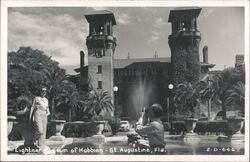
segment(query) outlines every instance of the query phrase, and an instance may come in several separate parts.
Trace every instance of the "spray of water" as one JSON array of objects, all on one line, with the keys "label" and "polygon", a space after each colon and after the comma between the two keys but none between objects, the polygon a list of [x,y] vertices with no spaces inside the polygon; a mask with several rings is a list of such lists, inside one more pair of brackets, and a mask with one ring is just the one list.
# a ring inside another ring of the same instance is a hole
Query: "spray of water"
[{"label": "spray of water", "polygon": [[150,98],[152,91],[152,87],[150,82],[147,77],[148,76],[139,76],[138,81],[131,89],[129,93],[130,93],[130,98],[131,104],[130,111],[130,117],[135,120],[138,120],[141,115],[142,110],[144,107],[146,108],[150,106]]}]

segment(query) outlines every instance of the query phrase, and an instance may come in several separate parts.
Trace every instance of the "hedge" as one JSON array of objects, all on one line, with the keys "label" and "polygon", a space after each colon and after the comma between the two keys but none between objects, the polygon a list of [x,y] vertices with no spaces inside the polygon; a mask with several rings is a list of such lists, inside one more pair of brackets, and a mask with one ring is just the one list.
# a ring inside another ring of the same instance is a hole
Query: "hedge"
[{"label": "hedge", "polygon": [[[92,122],[67,122],[66,124],[65,122],[64,128],[61,134],[66,137],[89,137],[97,133],[96,127],[96,123]],[[22,136],[21,135],[16,129],[17,123],[14,123],[13,129],[9,136],[8,135],[9,140],[22,140]],[[55,124],[51,122],[49,122],[47,126],[47,131],[46,138],[48,138],[55,134]]]},{"label": "hedge", "polygon": [[[219,120],[215,121],[198,121],[194,130],[194,132],[199,133],[197,134],[213,133],[220,134],[218,133],[230,134],[231,132],[230,128],[229,128],[226,120]],[[184,121],[173,121],[173,131],[178,134],[182,133],[180,132],[185,132],[186,130],[184,123]],[[245,128],[243,127],[244,128],[240,131],[243,133],[245,132]]]}]

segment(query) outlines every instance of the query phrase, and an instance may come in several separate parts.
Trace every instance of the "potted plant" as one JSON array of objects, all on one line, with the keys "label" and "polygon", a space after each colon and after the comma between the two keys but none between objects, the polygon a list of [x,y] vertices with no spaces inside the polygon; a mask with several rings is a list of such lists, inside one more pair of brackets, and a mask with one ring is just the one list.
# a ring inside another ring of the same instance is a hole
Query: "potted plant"
[{"label": "potted plant", "polygon": [[104,126],[106,122],[105,120],[110,118],[111,117],[111,113],[113,110],[112,98],[108,95],[108,92],[100,90],[95,90],[97,91],[91,91],[88,96],[87,100],[85,103],[85,111],[89,112],[91,114],[92,118],[91,118],[93,122],[95,122],[97,125],[97,134],[95,135],[102,135],[102,132],[104,128]]},{"label": "potted plant", "polygon": [[174,98],[173,98],[175,109],[176,107],[175,113],[180,117],[184,119],[184,123],[186,130],[188,134],[194,134],[194,130],[196,126],[197,119],[199,116],[199,112],[198,97],[196,91],[196,90],[193,85],[189,82],[178,84],[174,92]]}]

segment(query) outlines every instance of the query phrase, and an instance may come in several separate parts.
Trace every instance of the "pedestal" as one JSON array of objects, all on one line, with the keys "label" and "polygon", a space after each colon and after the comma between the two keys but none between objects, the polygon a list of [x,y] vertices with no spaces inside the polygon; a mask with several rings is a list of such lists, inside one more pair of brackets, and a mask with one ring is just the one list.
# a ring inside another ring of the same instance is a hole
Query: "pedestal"
[{"label": "pedestal", "polygon": [[198,119],[188,118],[186,120],[185,118],[184,124],[187,131],[187,134],[193,135],[195,133],[193,133],[196,126],[197,120]]},{"label": "pedestal", "polygon": [[239,141],[240,143],[240,141],[244,142],[244,137],[246,137],[242,134],[236,134],[232,135],[231,137],[229,137],[231,141]]},{"label": "pedestal", "polygon": [[53,141],[61,141],[65,140],[65,138],[62,134],[61,136],[61,133],[64,127],[64,125],[66,121],[64,120],[54,120],[52,121],[54,125],[55,123],[55,133],[56,131],[55,135],[50,137],[49,139]]},{"label": "pedestal", "polygon": [[244,141],[245,136],[242,134],[241,133],[241,129],[243,128],[244,122],[244,118],[231,118],[227,119],[228,123],[228,125],[230,129],[232,132],[232,134],[228,136],[219,136],[217,140],[220,141],[224,141],[234,143],[243,143]]},{"label": "pedestal", "polygon": [[73,142],[73,138],[65,138],[63,141],[59,140],[52,140],[50,139],[46,141],[46,145],[48,145],[52,151],[53,150],[55,153],[55,154],[58,153],[60,154],[61,153],[61,149],[67,145],[72,144]]},{"label": "pedestal", "polygon": [[197,143],[201,140],[199,136],[197,135],[199,134],[193,133],[185,133],[187,134],[183,135],[183,139],[184,143],[192,144],[196,144]]},{"label": "pedestal", "polygon": [[102,135],[93,135],[92,137],[88,137],[88,141],[90,141],[94,143],[104,143],[105,141],[105,136],[101,134]]},{"label": "pedestal", "polygon": [[224,142],[239,143],[244,143],[245,139],[244,141],[245,136],[242,134],[235,134],[231,136],[222,136],[222,135],[217,138],[218,141],[220,142]]},{"label": "pedestal", "polygon": [[[13,124],[16,119],[16,117],[14,116],[8,116],[7,121],[8,119],[7,128],[7,137],[9,135],[13,128]],[[7,151],[10,152],[8,151],[13,151],[15,148],[11,141],[9,139],[8,142],[8,146]]]},{"label": "pedestal", "polygon": [[66,138],[64,136],[60,135],[59,136],[55,135],[56,136],[52,136],[48,139],[50,140],[55,141],[64,141]]},{"label": "pedestal", "polygon": [[102,135],[102,133],[104,129],[104,127],[106,123],[105,121],[95,121],[95,122],[97,125],[97,134],[95,135]]}]

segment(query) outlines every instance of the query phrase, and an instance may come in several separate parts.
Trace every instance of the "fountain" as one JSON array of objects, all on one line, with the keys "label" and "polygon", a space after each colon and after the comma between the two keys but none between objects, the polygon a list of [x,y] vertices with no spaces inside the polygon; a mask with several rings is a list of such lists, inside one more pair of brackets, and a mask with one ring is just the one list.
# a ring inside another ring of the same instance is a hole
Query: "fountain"
[{"label": "fountain", "polygon": [[135,120],[138,120],[144,107],[146,108],[150,106],[150,104],[152,104],[149,100],[149,99],[153,100],[152,96],[153,91],[153,87],[151,83],[147,80],[147,76],[146,75],[144,76],[140,75],[138,78],[138,82],[133,84],[133,86],[129,87],[129,92],[128,96],[130,96],[130,101],[131,106],[129,111],[131,112],[131,118]]}]

